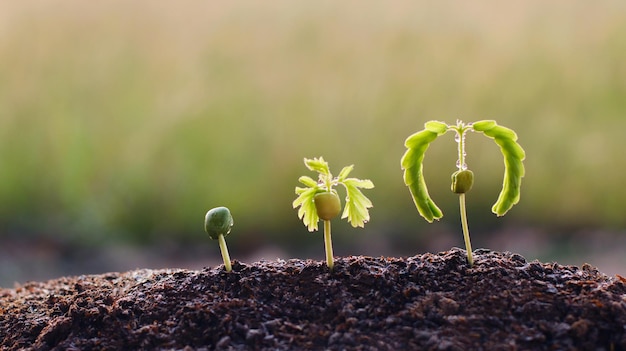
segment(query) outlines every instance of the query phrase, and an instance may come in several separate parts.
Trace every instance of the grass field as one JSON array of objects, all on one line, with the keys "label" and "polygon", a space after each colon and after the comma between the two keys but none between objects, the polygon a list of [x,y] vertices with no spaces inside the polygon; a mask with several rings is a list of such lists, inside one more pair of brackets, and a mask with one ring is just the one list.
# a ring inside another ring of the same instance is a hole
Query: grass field
[{"label": "grass field", "polygon": [[357,236],[387,235],[405,243],[408,235],[425,236],[459,227],[457,201],[449,189],[449,176],[454,170],[456,146],[450,134],[433,144],[426,157],[426,175],[433,198],[445,212],[443,223],[428,225],[418,216],[402,178],[399,161],[404,151],[404,139],[432,118],[446,121],[492,119],[517,131],[528,156],[521,202],[506,217],[498,219],[489,212],[502,182],[502,158],[495,144],[475,134],[468,137],[468,162],[476,176],[476,185],[468,197],[470,226],[477,233],[518,226],[536,228],[600,228],[623,234],[626,221],[624,206],[626,163],[623,146],[626,130],[626,5],[623,1],[487,2],[476,3],[438,2],[253,2],[53,2],[22,1],[0,3],[0,238],[47,237],[96,245],[107,241],[144,243],[206,240],[201,221],[208,208],[224,205],[232,210],[236,225],[228,242],[243,247],[271,243],[288,248],[319,243],[321,236],[310,237],[291,207],[298,176],[307,173],[302,158],[324,156],[335,170],[355,163],[354,176],[371,179],[377,187],[368,193],[373,201],[372,222],[362,231],[338,223],[335,231],[339,245],[347,245]]}]

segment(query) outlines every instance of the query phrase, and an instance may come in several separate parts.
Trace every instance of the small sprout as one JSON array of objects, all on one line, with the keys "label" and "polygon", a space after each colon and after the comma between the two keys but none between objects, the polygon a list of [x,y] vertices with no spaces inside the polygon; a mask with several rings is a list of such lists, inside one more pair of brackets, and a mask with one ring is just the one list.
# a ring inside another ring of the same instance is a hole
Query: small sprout
[{"label": "small sprout", "polygon": [[228,208],[224,207],[217,207],[208,211],[205,217],[205,230],[213,240],[218,240],[225,268],[227,272],[231,272],[232,268],[231,262],[227,246],[224,238],[229,234],[233,225],[233,218]]},{"label": "small sprout", "polygon": [[363,227],[370,219],[368,209],[373,206],[370,200],[361,192],[360,188],[371,189],[375,185],[369,180],[363,180],[347,177],[354,167],[352,165],[343,168],[337,177],[333,177],[329,169],[328,163],[321,157],[312,159],[304,159],[305,165],[308,169],[319,173],[317,181],[307,176],[301,176],[298,181],[307,187],[296,187],[295,191],[298,196],[293,202],[293,208],[299,207],[298,216],[310,232],[318,230],[318,223],[321,218],[324,222],[324,237],[327,265],[332,271],[334,264],[330,220],[338,216],[341,211],[341,202],[337,192],[333,187],[340,184],[346,189],[345,206],[341,218],[347,218],[349,223],[354,227]]},{"label": "small sprout", "polygon": [[517,135],[513,130],[499,125],[493,120],[485,120],[467,124],[457,120],[456,126],[437,121],[430,121],[425,124],[425,129],[408,137],[405,142],[407,149],[401,160],[405,183],[409,188],[418,211],[428,222],[441,218],[443,214],[430,197],[423,177],[423,161],[425,153],[431,142],[448,131],[453,130],[456,134],[455,139],[458,144],[457,172],[453,172],[451,190],[459,195],[461,221],[469,264],[474,265],[467,221],[465,201],[465,194],[472,188],[474,176],[465,163],[465,137],[467,131],[481,132],[488,137],[493,139],[500,148],[504,157],[505,171],[502,190],[496,202],[492,208],[492,212],[498,216],[503,216],[511,207],[519,202],[520,194],[521,180],[525,172],[522,161],[525,157],[525,152],[517,142]]}]

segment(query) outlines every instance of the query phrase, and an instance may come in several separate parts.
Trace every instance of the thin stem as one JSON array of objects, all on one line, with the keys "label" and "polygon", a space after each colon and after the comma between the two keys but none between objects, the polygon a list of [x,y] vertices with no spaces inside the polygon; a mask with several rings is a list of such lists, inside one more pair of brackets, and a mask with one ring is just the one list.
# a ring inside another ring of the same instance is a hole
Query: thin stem
[{"label": "thin stem", "polygon": [[231,262],[228,250],[225,239],[223,234],[218,235],[218,240],[220,248],[226,271],[229,272],[232,270]]},{"label": "thin stem", "polygon": [[456,140],[458,144],[458,163],[457,165],[459,170],[463,170],[466,168],[465,157],[466,156],[465,151],[465,135],[467,131],[468,127],[461,121],[457,121],[457,126],[453,129],[457,132]]},{"label": "thin stem", "polygon": [[466,208],[465,203],[465,193],[459,194],[460,210],[462,226],[464,238],[467,254],[468,262],[470,266],[473,266],[473,262],[472,249],[471,245],[468,225],[467,220]]},{"label": "thin stem", "polygon": [[331,234],[331,224],[330,220],[324,220],[324,238],[326,257],[327,265],[332,272],[334,265],[334,263],[333,252]]},{"label": "thin stem", "polygon": [[459,169],[463,170],[465,166],[465,154],[464,149],[465,135],[465,131],[461,131],[459,137],[458,148],[459,156],[458,161],[459,159]]}]

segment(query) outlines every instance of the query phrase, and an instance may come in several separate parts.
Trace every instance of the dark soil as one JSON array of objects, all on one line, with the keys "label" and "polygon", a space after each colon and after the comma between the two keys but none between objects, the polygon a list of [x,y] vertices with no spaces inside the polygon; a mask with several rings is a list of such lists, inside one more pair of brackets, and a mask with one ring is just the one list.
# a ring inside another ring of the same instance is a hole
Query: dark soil
[{"label": "dark soil", "polygon": [[227,273],[220,267],[201,270],[147,270],[63,278],[40,283],[30,283],[11,289],[0,289],[0,350],[34,349],[38,350],[133,349],[278,350],[413,350],[422,349],[445,350],[626,350],[626,280],[619,276],[611,278],[586,265],[581,268],[527,261],[518,254],[476,250],[474,268],[468,267],[463,249],[454,249],[448,252],[403,258],[346,257],[338,259],[331,274],[323,262],[296,260],[244,264],[234,261],[233,272]]}]

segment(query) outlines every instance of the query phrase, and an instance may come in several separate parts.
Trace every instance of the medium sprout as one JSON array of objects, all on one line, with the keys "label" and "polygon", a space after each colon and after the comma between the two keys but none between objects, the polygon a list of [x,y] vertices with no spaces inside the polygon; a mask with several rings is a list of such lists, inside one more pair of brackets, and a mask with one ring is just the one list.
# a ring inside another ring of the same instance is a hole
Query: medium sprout
[{"label": "medium sprout", "polygon": [[346,190],[345,206],[341,218],[346,218],[353,227],[364,227],[370,218],[368,209],[373,206],[370,200],[359,189],[371,189],[375,185],[369,180],[363,180],[355,178],[347,178],[354,166],[344,167],[336,178],[331,174],[328,163],[321,157],[310,159],[304,159],[305,166],[310,170],[318,173],[318,180],[305,176],[300,177],[298,181],[307,187],[296,187],[295,191],[298,196],[292,203],[294,208],[300,207],[298,211],[298,216],[310,232],[318,230],[318,223],[320,219],[324,221],[324,239],[327,265],[331,271],[334,265],[331,231],[331,220],[341,213],[341,201],[334,187],[341,184]]},{"label": "medium sprout", "polygon": [[227,272],[231,272],[232,268],[231,262],[227,246],[224,238],[229,234],[233,225],[233,218],[228,208],[224,207],[217,207],[208,211],[205,217],[205,230],[213,240],[218,240],[225,268]]}]

